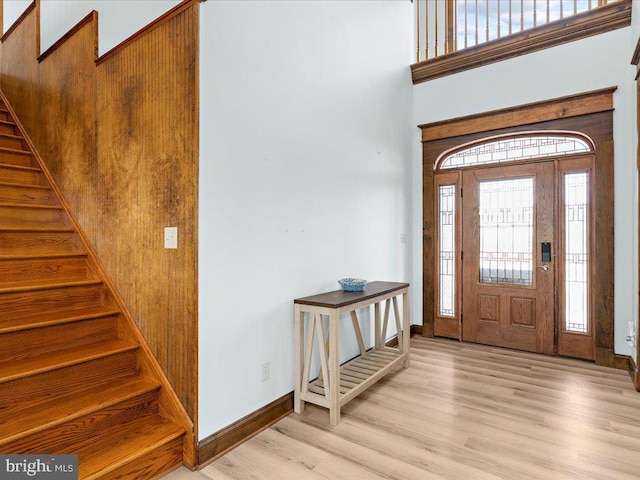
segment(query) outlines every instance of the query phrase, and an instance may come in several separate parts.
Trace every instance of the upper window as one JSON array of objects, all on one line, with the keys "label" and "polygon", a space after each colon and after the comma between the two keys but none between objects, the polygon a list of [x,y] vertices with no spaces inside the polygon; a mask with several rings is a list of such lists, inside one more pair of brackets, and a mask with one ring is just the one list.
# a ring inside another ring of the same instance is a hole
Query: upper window
[{"label": "upper window", "polygon": [[597,8],[612,3],[618,0],[450,0],[453,4],[455,19],[455,45],[458,50],[510,35]]},{"label": "upper window", "polygon": [[419,33],[418,37],[417,62],[425,60],[508,36],[617,2],[621,0],[414,0],[416,4],[417,26]]},{"label": "upper window", "polygon": [[415,3],[416,27],[416,62],[412,67],[413,81],[417,83],[473,68],[612,30],[629,26],[631,22],[632,0],[411,0]]},{"label": "upper window", "polygon": [[593,144],[587,137],[575,132],[527,132],[514,135],[510,134],[491,138],[457,147],[442,154],[435,165],[435,169],[446,169],[487,164],[508,162],[536,158],[540,158],[582,153],[593,152]]}]

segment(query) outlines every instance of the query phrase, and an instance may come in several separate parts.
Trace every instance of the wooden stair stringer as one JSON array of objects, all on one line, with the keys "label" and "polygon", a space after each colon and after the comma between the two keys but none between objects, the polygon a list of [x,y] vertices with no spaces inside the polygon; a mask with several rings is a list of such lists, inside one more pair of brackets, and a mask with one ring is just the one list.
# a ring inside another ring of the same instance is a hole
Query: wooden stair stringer
[{"label": "wooden stair stringer", "polygon": [[[3,92],[0,92],[0,99],[4,104],[11,120],[1,122],[15,127],[13,134],[22,136],[25,145],[24,151],[31,151],[34,167],[18,166],[5,164],[0,161],[0,167],[8,171],[25,172],[25,179],[18,175],[12,176],[9,182],[42,185],[50,190],[54,208],[60,208],[66,215],[66,220],[80,244],[80,250],[86,254],[89,267],[102,282],[109,299],[109,308],[119,310],[119,321],[118,326],[120,338],[137,345],[137,366],[140,374],[156,382],[161,386],[158,395],[158,411],[159,417],[166,419],[168,423],[177,425],[182,431],[181,439],[177,431],[171,433],[173,449],[176,441],[180,440],[182,460],[187,466],[195,466],[197,462],[196,442],[194,425],[139,329],[124,301],[100,260],[41,157]],[[158,466],[169,458],[166,452],[158,456]],[[37,226],[28,225],[14,229],[18,231],[22,229],[37,231]],[[54,233],[55,229],[45,226],[41,231]],[[3,226],[2,231],[11,232],[11,228]],[[26,209],[32,205],[24,205]],[[170,425],[165,428],[171,430]]]}]

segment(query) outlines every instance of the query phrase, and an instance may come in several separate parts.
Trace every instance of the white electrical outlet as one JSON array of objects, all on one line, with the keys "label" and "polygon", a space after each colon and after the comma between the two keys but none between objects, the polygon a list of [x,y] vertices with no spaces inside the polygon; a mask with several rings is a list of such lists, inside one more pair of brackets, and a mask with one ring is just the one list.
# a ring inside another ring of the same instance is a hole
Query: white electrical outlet
[{"label": "white electrical outlet", "polygon": [[401,233],[400,236],[400,243],[403,244],[407,244],[407,234],[405,233]]},{"label": "white electrical outlet", "polygon": [[164,227],[164,249],[177,249],[178,243],[178,234],[177,227]]},{"label": "white electrical outlet", "polygon": [[270,361],[268,361],[262,364],[262,382],[269,380],[270,376]]}]

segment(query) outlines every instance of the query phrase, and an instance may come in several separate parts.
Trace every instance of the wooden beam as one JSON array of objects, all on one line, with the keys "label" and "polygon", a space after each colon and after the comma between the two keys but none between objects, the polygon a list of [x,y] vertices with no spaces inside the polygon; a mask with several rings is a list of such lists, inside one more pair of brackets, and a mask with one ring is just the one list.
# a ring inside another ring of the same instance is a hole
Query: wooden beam
[{"label": "wooden beam", "polygon": [[618,87],[607,88],[569,96],[561,97],[547,101],[536,102],[498,110],[419,125],[422,132],[422,138],[423,142],[483,132],[565,118],[613,110],[612,94]]}]

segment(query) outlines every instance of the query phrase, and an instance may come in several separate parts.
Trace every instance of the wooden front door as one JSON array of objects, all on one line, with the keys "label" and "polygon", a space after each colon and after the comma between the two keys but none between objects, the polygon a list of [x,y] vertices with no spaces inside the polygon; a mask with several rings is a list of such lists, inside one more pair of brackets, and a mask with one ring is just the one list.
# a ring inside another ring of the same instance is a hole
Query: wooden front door
[{"label": "wooden front door", "polygon": [[461,203],[462,213],[462,340],[549,354],[554,354],[554,298],[555,293],[554,236],[554,163],[548,162],[490,167],[462,171],[463,198]]}]

